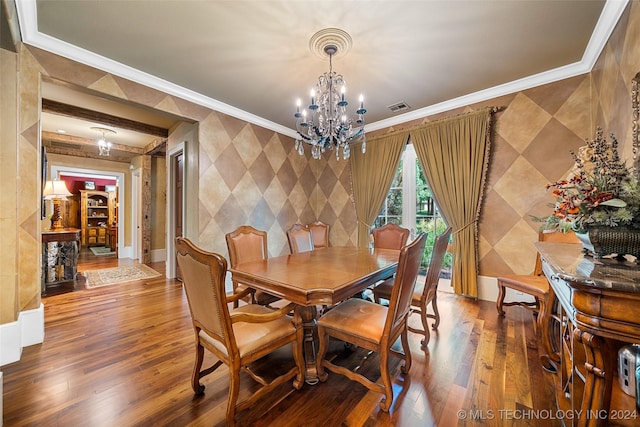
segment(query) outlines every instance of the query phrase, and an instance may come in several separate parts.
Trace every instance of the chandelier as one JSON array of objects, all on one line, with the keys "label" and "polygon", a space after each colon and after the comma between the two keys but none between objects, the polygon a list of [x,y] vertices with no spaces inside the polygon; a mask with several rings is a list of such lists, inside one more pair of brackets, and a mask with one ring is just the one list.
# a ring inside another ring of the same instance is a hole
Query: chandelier
[{"label": "chandelier", "polygon": [[106,136],[107,133],[112,134],[116,134],[116,131],[107,128],[97,127],[91,127],[91,129],[101,133],[102,137],[97,141],[97,143],[99,150],[99,156],[109,156],[111,147],[112,146],[111,142],[107,141]]},{"label": "chandelier", "polygon": [[350,42],[349,34],[337,29],[327,29],[319,32],[312,37],[310,45],[314,44],[314,37],[320,43],[330,40],[321,47],[324,54],[329,56],[329,72],[319,77],[317,85],[311,91],[310,105],[301,111],[301,101],[298,100],[295,114],[298,137],[295,142],[295,147],[300,155],[304,155],[304,144],[310,144],[313,159],[319,159],[326,150],[336,150],[336,159],[340,159],[340,152],[345,160],[350,157],[350,145],[362,141],[362,153],[366,152],[365,121],[364,116],[366,112],[362,95],[359,100],[359,107],[355,112],[355,116],[350,117],[347,112],[348,103],[345,97],[346,83],[343,77],[332,70],[332,59],[339,51],[336,34]]}]

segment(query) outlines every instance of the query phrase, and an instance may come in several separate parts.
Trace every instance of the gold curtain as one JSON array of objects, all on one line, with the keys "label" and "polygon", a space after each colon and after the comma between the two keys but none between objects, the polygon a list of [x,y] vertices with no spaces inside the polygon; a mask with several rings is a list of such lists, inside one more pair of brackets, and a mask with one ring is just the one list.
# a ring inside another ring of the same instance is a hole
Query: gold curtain
[{"label": "gold curtain", "polygon": [[410,131],[410,135],[419,159],[423,166],[426,178],[439,208],[446,221],[453,229],[453,258],[452,285],[456,293],[478,298],[477,277],[478,267],[477,224],[489,157],[490,137],[489,131],[492,109],[484,109],[479,111],[435,122]]},{"label": "gold curtain", "polygon": [[405,132],[368,140],[365,154],[362,153],[358,145],[351,150],[350,162],[352,181],[352,188],[356,213],[358,222],[358,247],[367,247],[369,243],[369,236],[371,225],[379,213],[388,192],[399,163],[401,155],[409,135]]}]

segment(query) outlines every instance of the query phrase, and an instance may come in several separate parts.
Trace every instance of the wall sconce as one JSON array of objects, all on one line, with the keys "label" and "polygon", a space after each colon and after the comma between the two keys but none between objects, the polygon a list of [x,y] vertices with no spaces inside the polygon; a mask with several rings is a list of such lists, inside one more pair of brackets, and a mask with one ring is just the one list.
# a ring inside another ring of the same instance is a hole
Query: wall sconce
[{"label": "wall sconce", "polygon": [[66,200],[66,197],[73,195],[68,190],[64,181],[56,180],[46,182],[43,194],[43,198],[52,200],[53,208],[53,213],[51,219],[51,226],[50,230],[55,231],[64,229],[62,222],[62,217],[60,212],[62,200]]}]

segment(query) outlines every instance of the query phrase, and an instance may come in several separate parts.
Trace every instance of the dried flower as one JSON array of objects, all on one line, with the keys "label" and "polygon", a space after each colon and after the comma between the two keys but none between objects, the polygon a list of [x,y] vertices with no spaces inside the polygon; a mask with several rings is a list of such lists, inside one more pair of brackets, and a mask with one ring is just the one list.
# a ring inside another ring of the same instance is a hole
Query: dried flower
[{"label": "dried flower", "polygon": [[546,217],[533,219],[544,222],[542,229],[555,229],[566,232],[571,230],[583,233],[591,226],[599,225],[615,227],[625,225],[640,227],[640,219],[637,215],[640,211],[640,186],[633,170],[627,167],[621,160],[618,153],[618,142],[614,135],[610,134],[610,142],[603,135],[602,129],[598,128],[594,141],[586,140],[586,146],[580,148],[579,155],[572,151],[571,155],[575,162],[571,177],[547,185],[547,190],[552,189],[556,200],[551,206],[554,212]]}]

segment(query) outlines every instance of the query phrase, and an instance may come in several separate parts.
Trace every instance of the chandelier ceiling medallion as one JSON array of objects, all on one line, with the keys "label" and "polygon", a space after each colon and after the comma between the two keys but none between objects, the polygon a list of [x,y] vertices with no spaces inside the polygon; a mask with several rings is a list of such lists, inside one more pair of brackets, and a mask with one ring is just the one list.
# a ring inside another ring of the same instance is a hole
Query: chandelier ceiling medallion
[{"label": "chandelier ceiling medallion", "polygon": [[99,147],[99,156],[109,156],[111,147],[112,146],[111,142],[107,141],[106,134],[116,134],[117,132],[111,129],[100,127],[91,127],[91,129],[101,133],[102,137],[97,141],[98,149]]},{"label": "chandelier ceiling medallion", "polygon": [[336,159],[340,159],[340,151],[344,159],[350,158],[350,145],[362,141],[362,152],[366,152],[365,122],[364,115],[366,111],[362,94],[359,100],[359,107],[355,112],[355,116],[351,117],[347,114],[346,83],[343,77],[332,70],[332,59],[345,54],[351,48],[352,40],[348,33],[336,28],[328,28],[318,32],[311,37],[309,44],[311,51],[324,57],[329,56],[329,71],[320,76],[316,85],[311,91],[310,105],[301,111],[301,101],[298,100],[295,114],[297,131],[299,136],[295,142],[295,147],[299,154],[304,155],[304,143],[311,145],[311,154],[314,159],[319,159],[327,149],[336,151]]}]

